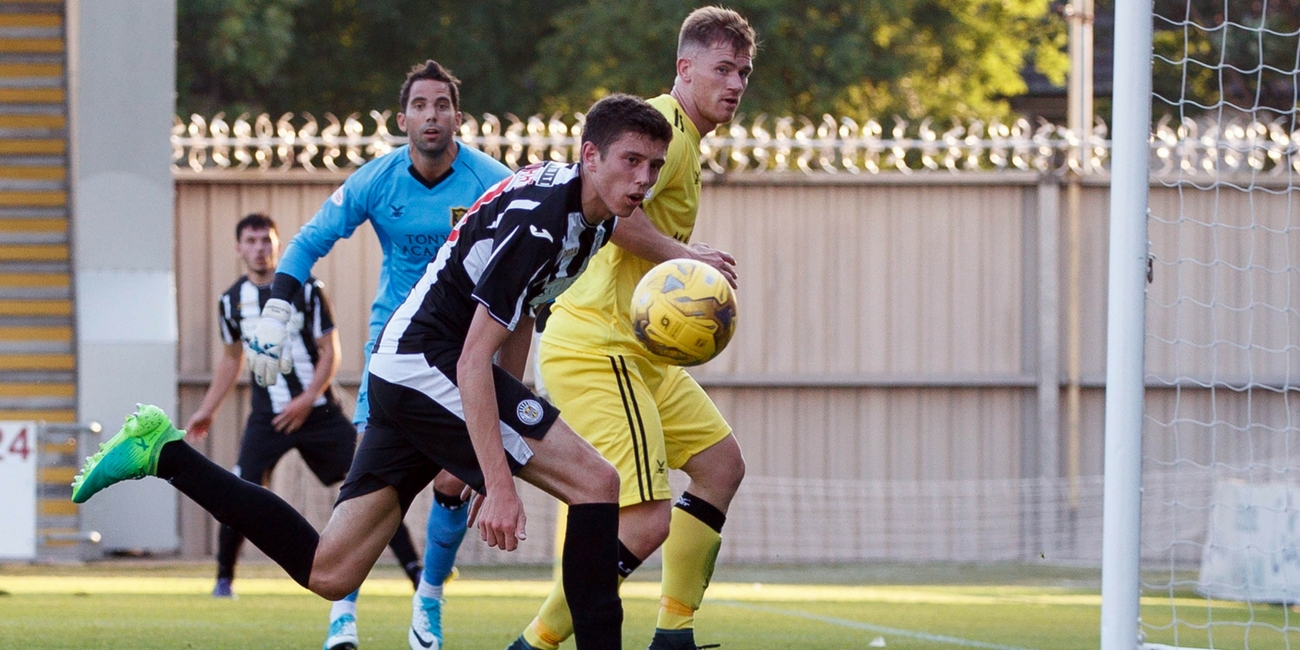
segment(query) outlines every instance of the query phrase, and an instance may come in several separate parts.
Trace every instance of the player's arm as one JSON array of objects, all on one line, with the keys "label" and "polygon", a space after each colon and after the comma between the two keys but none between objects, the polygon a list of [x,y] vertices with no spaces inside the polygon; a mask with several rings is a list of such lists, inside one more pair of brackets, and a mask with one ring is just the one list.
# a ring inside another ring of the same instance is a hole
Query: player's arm
[{"label": "player's arm", "polygon": [[319,211],[292,238],[280,259],[270,290],[270,298],[263,307],[258,327],[247,340],[250,352],[250,369],[256,381],[263,386],[274,385],[279,374],[287,373],[292,366],[287,348],[287,323],[291,314],[290,303],[308,277],[315,262],[329,252],[338,240],[349,237],[369,216],[362,179],[371,177],[358,172],[351,177],[326,200]]},{"label": "player's arm", "polygon": [[225,345],[222,356],[214,369],[212,380],[197,411],[192,415],[185,427],[189,437],[196,440],[205,438],[209,431],[215,411],[219,409],[236,382],[242,367],[244,355],[242,342],[236,341]]},{"label": "player's arm", "polygon": [[291,400],[282,412],[273,418],[272,425],[278,431],[285,434],[292,433],[301,427],[310,415],[315,401],[324,393],[336,375],[340,360],[339,349],[339,337],[336,329],[332,329],[316,339],[318,356],[312,380],[299,395]]},{"label": "player's arm", "polygon": [[497,365],[521,381],[523,381],[524,372],[532,341],[532,334],[534,318],[522,317],[519,322],[504,343],[497,354]]},{"label": "player's arm", "polygon": [[473,316],[457,366],[457,380],[467,427],[478,462],[484,477],[485,493],[477,514],[476,527],[480,530],[481,538],[490,545],[512,552],[520,540],[525,539],[525,515],[522,502],[517,494],[501,439],[497,401],[492,371],[493,357],[512,335],[511,331],[490,315],[486,306],[479,304]]},{"label": "player's arm", "polygon": [[737,278],[735,267],[735,259],[728,253],[702,243],[687,245],[659,231],[654,225],[641,207],[637,207],[627,218],[620,218],[617,227],[612,231],[611,242],[636,256],[656,264],[671,259],[685,258],[698,260],[716,268],[727,278],[732,287],[736,288]]}]

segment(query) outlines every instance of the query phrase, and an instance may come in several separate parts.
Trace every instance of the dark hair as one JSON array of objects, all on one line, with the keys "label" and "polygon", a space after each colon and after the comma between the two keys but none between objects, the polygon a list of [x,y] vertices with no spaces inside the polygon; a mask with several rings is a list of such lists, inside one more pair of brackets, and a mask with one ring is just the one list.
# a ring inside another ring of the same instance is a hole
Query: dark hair
[{"label": "dark hair", "polygon": [[237,243],[241,239],[243,230],[248,229],[259,230],[266,229],[278,233],[277,227],[274,221],[268,216],[262,213],[251,213],[244,217],[237,223],[235,231]]},{"label": "dark hair", "polygon": [[752,57],[755,53],[757,43],[755,31],[744,17],[733,10],[715,6],[706,6],[692,11],[683,22],[679,35],[678,56],[693,47],[709,47],[722,43],[730,44],[734,52],[744,53]]},{"label": "dark hair", "polygon": [[460,80],[449,71],[436,61],[430,59],[423,63],[414,65],[409,71],[399,93],[400,110],[405,112],[410,96],[410,89],[417,80],[429,80],[445,82],[449,85],[452,104],[454,110],[459,111],[459,86]]},{"label": "dark hair", "polygon": [[641,98],[625,94],[612,94],[596,102],[586,113],[582,136],[582,143],[593,142],[602,156],[606,154],[609,146],[620,136],[627,132],[637,133],[665,143],[670,142],[672,138],[672,129],[664,115]]}]

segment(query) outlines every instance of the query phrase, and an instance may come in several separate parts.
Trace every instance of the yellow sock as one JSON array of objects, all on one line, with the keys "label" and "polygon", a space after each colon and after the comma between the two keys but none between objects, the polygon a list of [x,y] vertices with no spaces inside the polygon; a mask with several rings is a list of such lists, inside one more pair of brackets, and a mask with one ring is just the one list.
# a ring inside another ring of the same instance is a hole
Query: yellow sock
[{"label": "yellow sock", "polygon": [[[538,650],[557,650],[560,644],[573,635],[573,627],[572,618],[565,596],[562,581],[557,581],[536,616],[523,633],[524,640]],[[619,581],[620,586],[624,580],[621,575]]]},{"label": "yellow sock", "polygon": [[721,545],[721,536],[716,530],[680,508],[674,507],[671,516],[670,533],[662,548],[663,559],[661,600],[657,628],[667,630],[694,628],[694,613],[701,605],[704,594],[714,571],[716,561]]},{"label": "yellow sock", "polygon": [[545,600],[535,619],[528,625],[523,634],[525,641],[538,650],[557,650],[560,643],[573,634],[572,620],[565,596],[562,582],[557,580],[551,592]]}]

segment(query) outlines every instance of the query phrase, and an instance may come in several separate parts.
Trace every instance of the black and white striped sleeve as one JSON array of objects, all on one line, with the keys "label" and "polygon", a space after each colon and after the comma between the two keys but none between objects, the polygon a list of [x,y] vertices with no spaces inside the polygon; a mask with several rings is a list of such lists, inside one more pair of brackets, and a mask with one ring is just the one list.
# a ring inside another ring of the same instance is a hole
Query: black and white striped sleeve
[{"label": "black and white striped sleeve", "polygon": [[230,345],[241,341],[241,328],[236,305],[229,291],[219,296],[218,305],[218,314],[219,328],[224,344]]},{"label": "black and white striped sleeve", "polygon": [[313,339],[318,339],[330,333],[335,327],[332,317],[332,312],[329,301],[319,280],[313,278],[304,288],[306,328]]}]

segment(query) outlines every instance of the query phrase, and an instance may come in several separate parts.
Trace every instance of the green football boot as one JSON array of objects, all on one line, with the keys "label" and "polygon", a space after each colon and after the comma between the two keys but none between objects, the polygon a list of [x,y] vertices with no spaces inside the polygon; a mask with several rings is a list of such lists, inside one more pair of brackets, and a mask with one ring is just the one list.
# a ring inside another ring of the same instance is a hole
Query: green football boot
[{"label": "green football boot", "polygon": [[138,404],[136,412],[126,418],[125,423],[116,435],[99,446],[99,451],[92,456],[87,458],[81,472],[72,481],[72,502],[83,503],[99,491],[120,481],[137,479],[156,474],[159,454],[164,444],[184,437],[185,432],[175,428],[164,412],[158,406]]}]

